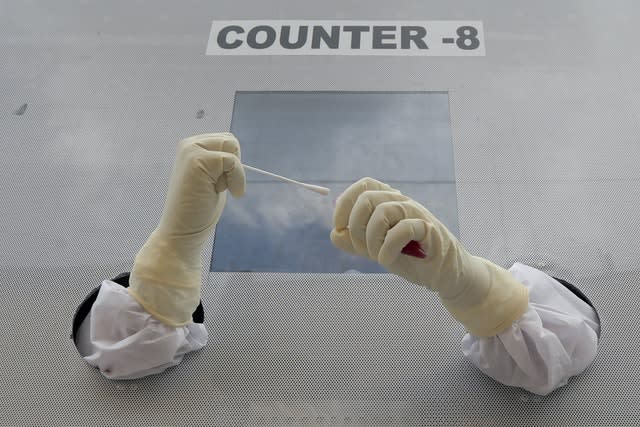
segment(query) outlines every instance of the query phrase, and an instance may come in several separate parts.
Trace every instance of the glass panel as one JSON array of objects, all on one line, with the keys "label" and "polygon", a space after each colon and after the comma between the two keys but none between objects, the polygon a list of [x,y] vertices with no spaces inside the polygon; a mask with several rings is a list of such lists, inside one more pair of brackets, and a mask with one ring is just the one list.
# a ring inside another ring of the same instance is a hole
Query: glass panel
[{"label": "glass panel", "polygon": [[243,163],[300,181],[329,187],[332,195],[325,197],[247,170],[247,194],[241,199],[229,199],[216,231],[211,271],[320,272],[384,272],[375,262],[345,254],[333,247],[329,239],[333,210],[333,200],[352,183],[365,176],[370,176],[392,185],[426,206],[457,235],[458,231],[455,178],[449,114],[448,94],[439,92],[402,93],[297,92],[239,92],[236,96],[231,129],[241,142]]}]

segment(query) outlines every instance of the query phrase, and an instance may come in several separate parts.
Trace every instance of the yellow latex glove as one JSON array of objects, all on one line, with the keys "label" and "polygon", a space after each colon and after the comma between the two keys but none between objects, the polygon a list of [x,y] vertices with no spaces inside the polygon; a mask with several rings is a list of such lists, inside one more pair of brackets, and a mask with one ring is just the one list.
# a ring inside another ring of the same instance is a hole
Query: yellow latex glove
[{"label": "yellow latex glove", "polygon": [[157,227],[137,254],[130,278],[129,294],[157,319],[171,326],[182,326],[192,321],[192,314],[199,304],[202,279],[201,253],[203,246],[220,217],[226,202],[226,188],[235,197],[243,196],[245,189],[245,175],[240,159],[240,146],[238,141],[230,132],[191,136],[179,142],[162,216]]},{"label": "yellow latex glove", "polygon": [[[367,257],[378,262],[389,271],[417,284],[437,292],[447,310],[475,336],[487,338],[503,331],[524,314],[528,306],[528,289],[511,276],[509,272],[485,259],[471,255],[438,219],[423,206],[389,186],[371,178],[363,178],[348,188],[338,199],[334,214],[334,228],[331,233],[331,239],[335,246],[347,252]],[[418,242],[426,253],[425,259],[401,253],[402,249],[412,240]]]}]

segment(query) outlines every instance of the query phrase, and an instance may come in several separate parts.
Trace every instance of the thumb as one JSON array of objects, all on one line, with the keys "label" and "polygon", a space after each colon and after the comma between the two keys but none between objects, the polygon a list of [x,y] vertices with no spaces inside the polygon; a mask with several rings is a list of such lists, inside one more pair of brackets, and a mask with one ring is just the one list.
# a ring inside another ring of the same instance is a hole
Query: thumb
[{"label": "thumb", "polygon": [[348,227],[339,231],[335,229],[331,230],[330,238],[333,244],[339,249],[351,254],[358,255],[353,245]]},{"label": "thumb", "polygon": [[241,197],[245,192],[246,181],[244,169],[241,164],[239,159],[236,155],[224,152],[216,151],[206,153],[205,158],[208,165],[209,174],[218,175],[211,178],[214,179],[216,192],[221,193],[228,189],[234,198]]}]

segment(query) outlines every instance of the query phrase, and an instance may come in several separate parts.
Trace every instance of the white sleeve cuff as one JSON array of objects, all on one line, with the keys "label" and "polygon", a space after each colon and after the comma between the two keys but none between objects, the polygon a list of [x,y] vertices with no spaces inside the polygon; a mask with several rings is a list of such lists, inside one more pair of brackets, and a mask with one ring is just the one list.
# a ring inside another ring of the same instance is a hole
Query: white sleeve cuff
[{"label": "white sleeve cuff", "polygon": [[503,384],[520,387],[536,394],[545,395],[566,384],[569,378],[580,373],[590,365],[596,356],[599,330],[599,319],[594,309],[553,278],[538,270],[521,264],[516,264],[508,271],[529,289],[529,308],[519,320],[513,323],[509,329],[493,337],[487,338],[479,338],[466,334],[462,341],[462,349],[465,356],[483,372]]},{"label": "white sleeve cuff", "polygon": [[164,324],[151,316],[130,296],[125,288],[109,280],[105,280],[102,284],[95,302],[80,328],[78,334],[81,343],[78,347],[83,355],[86,362],[100,370],[103,375],[111,379],[134,379],[161,372],[170,367],[179,364],[186,353],[200,349],[207,344],[208,334],[204,324],[191,323],[185,326],[175,328]]}]

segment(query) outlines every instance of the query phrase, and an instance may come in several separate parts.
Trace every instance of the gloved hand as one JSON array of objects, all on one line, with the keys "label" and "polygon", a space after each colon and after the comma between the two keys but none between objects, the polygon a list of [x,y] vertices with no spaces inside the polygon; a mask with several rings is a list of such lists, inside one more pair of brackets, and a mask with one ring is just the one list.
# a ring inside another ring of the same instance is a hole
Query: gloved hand
[{"label": "gloved hand", "polygon": [[[437,292],[446,309],[474,335],[480,337],[493,336],[503,331],[524,314],[528,306],[528,290],[504,269],[483,258],[471,255],[438,219],[423,206],[387,185],[371,178],[364,178],[352,185],[338,198],[334,214],[334,228],[331,233],[331,239],[335,246],[347,252],[367,257],[378,262],[389,271]],[[403,254],[402,249],[412,240],[418,242],[426,253],[425,259]]]},{"label": "gloved hand", "polygon": [[245,175],[240,159],[240,146],[238,141],[230,132],[192,136],[179,142],[162,216],[157,227],[137,254],[130,278],[129,293],[154,317],[171,326],[182,326],[192,321],[192,313],[199,304],[202,279],[201,253],[204,244],[219,219],[225,205],[227,188],[234,197],[243,196],[245,189]]}]

